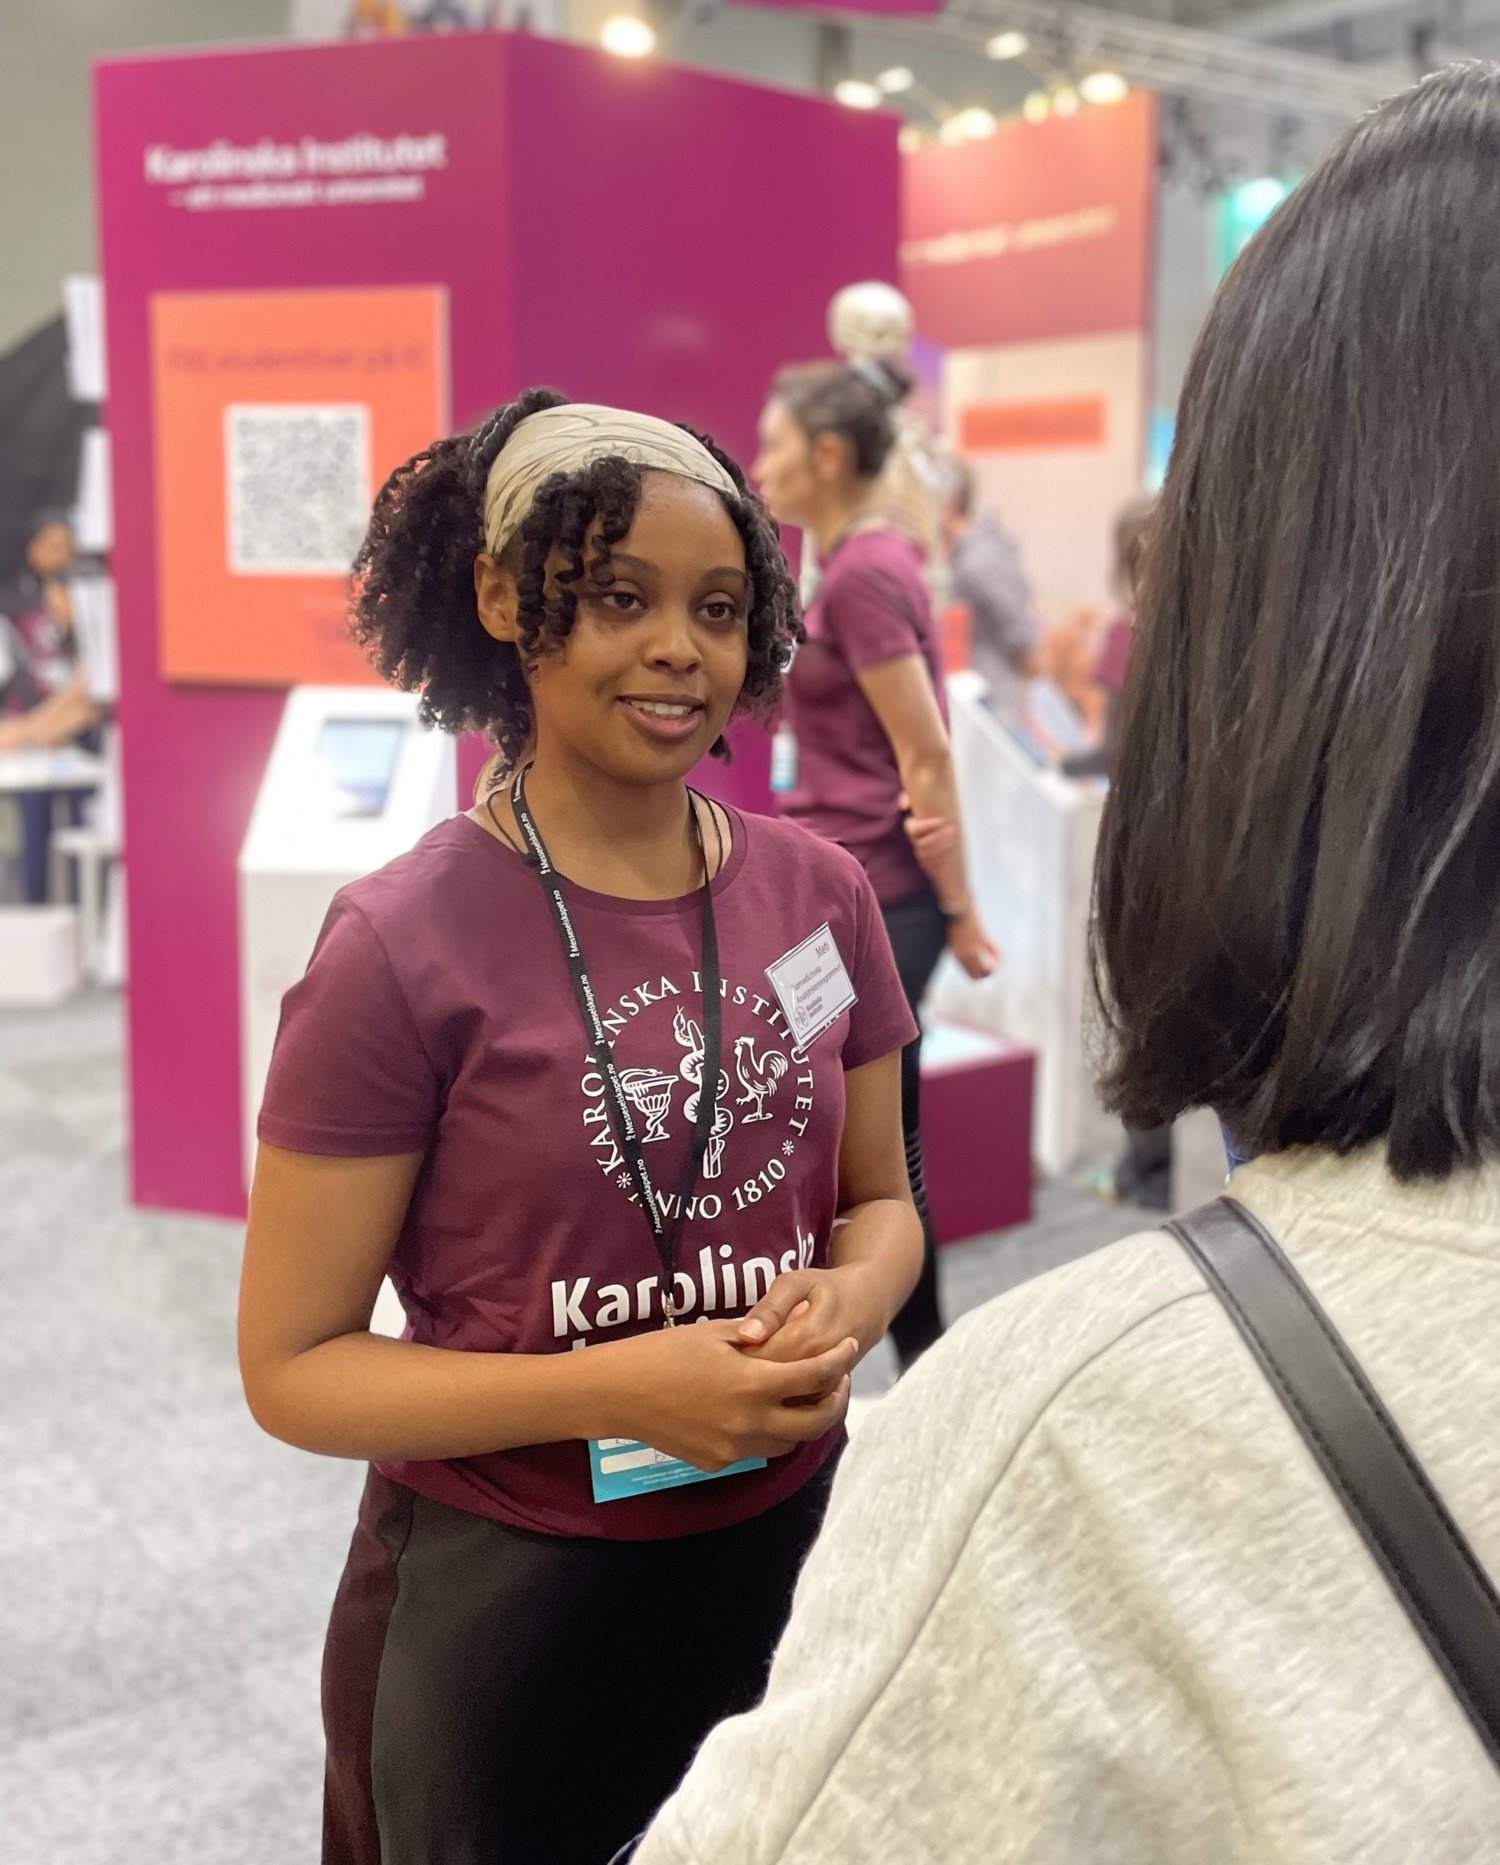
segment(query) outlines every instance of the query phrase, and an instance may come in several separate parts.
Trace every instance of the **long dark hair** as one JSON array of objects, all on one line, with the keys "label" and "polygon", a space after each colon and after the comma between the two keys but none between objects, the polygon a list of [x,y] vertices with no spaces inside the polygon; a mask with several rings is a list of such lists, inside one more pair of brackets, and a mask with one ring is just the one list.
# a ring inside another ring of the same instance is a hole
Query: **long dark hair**
[{"label": "long dark hair", "polygon": [[[494,640],[479,623],[473,584],[473,558],[483,549],[482,504],[489,468],[517,426],[531,414],[567,404],[567,396],[539,387],[496,409],[471,431],[440,440],[396,469],[379,492],[355,565],[351,629],[385,679],[407,690],[421,691],[423,719],[448,731],[485,731],[508,763],[520,753],[532,730],[532,710],[524,666],[564,641],[577,615],[574,586],[585,572],[584,551],[590,528],[597,523],[592,570],[630,530],[641,489],[641,470],[622,458],[609,457],[578,473],[546,479],[502,560],[518,577],[521,644]],[[730,475],[738,496],[723,500],[744,544],[750,589],[748,666],[737,709],[762,714],[773,708],[801,628],[794,586],[780,547],[776,525],[738,467],[711,439],[689,428]],[[563,567],[548,574],[554,552],[560,553]]]},{"label": "long dark hair", "polygon": [[1264,227],[1225,279],[1190,363],[1172,461],[1147,551],[1140,624],[1098,857],[1095,968],[1113,1053],[1102,1085],[1108,1103],[1132,1123],[1152,1126],[1196,1105],[1216,1107],[1244,1151],[1313,1143],[1343,1153],[1384,1137],[1397,1176],[1433,1179],[1500,1154],[1500,188],[1500,66],[1450,66],[1356,125]]}]

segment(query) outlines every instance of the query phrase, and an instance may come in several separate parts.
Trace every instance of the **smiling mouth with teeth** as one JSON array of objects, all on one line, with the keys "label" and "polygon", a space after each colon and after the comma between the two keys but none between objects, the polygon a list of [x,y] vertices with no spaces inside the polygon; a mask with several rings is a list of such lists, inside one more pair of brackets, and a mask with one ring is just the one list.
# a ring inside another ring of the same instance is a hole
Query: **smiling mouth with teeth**
[{"label": "smiling mouth with teeth", "polygon": [[628,699],[624,703],[636,709],[654,716],[677,719],[691,716],[701,709],[695,705]]}]

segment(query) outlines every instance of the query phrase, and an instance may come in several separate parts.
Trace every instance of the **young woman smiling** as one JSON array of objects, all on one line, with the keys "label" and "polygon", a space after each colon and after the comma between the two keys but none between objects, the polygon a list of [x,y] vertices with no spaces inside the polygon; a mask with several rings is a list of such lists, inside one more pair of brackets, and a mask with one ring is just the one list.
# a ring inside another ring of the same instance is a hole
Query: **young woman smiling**
[{"label": "young woman smiling", "polygon": [[[727,457],[683,428],[537,391],[400,467],[380,494],[356,570],[356,626],[385,676],[421,693],[431,721],[491,732],[504,770],[484,800],[336,898],[305,978],[288,996],[263,1108],[242,1293],[241,1360],[249,1404],[265,1429],[304,1448],[372,1463],[325,1655],[326,1860],[372,1865],[508,1860],[597,1865],[643,1825],[716,1719],[755,1701],[831,1480],[853,1363],[885,1330],[916,1276],[921,1245],[900,1143],[899,1055],[913,1028],[871,889],[856,861],[800,830],[710,803],[684,781],[736,711],[773,700],[798,622],[774,527]],[[388,1272],[409,1318],[400,1342],[369,1333],[372,1300]]]}]

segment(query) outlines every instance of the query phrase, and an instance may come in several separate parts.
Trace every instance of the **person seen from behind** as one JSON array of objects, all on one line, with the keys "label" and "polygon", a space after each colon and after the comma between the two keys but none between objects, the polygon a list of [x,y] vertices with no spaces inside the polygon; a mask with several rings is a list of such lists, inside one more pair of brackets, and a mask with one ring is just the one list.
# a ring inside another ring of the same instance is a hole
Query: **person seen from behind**
[{"label": "person seen from behind", "polygon": [[[1229,1190],[1276,1238],[1362,1366],[1469,1545],[1495,1631],[1500,1560],[1500,240],[1500,65],[1447,68],[1361,119],[1269,220],[1226,277],[1193,355],[1149,560],[1097,868],[1097,968],[1112,1048],[1102,1087],[1110,1105],[1140,1127],[1211,1106],[1248,1157]],[[1500,1767],[1225,1307],[1173,1234],[1153,1230],[1064,1267],[970,1314],[859,1427],[761,1706],[715,1732],[640,1849],[637,1865],[871,1865],[893,1859],[986,1865],[1484,1865],[1500,1860]],[[1500,1697],[1495,1639],[1475,1651]]]},{"label": "person seen from behind", "polygon": [[[968,890],[937,635],[917,542],[891,522],[880,499],[880,478],[895,440],[893,413],[911,382],[893,361],[816,364],[792,367],[778,377],[761,419],[759,455],[752,473],[774,517],[811,534],[823,574],[805,619],[806,634],[785,682],[785,728],[794,740],[795,776],[782,799],[783,814],[858,858],[876,891],[906,994],[914,1015],[945,949],[952,952],[971,978],[985,978],[999,961]],[[890,1330],[901,1364],[908,1367],[941,1333],[936,1259],[923,1179],[920,1136],[920,1036],[902,1054],[902,1118],[910,1180],[924,1229],[924,1262],[918,1287]]]}]

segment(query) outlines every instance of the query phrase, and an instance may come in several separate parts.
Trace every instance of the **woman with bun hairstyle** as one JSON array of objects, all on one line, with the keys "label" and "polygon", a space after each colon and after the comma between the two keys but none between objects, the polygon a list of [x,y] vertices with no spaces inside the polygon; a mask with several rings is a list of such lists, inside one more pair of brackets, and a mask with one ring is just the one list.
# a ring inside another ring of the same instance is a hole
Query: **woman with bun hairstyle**
[{"label": "woman with bun hairstyle", "polygon": [[[937,634],[917,541],[891,520],[880,482],[896,439],[893,411],[911,388],[910,378],[892,361],[817,363],[788,368],[777,378],[762,418],[754,478],[776,520],[801,527],[816,544],[822,577],[806,617],[806,635],[785,683],[785,717],[779,750],[796,768],[779,775],[784,815],[855,855],[874,887],[913,1015],[946,947],[973,978],[985,978],[999,962],[968,891]],[[923,1223],[924,1261],[917,1288],[890,1330],[902,1366],[908,1366],[942,1333],[934,1245],[926,1207],[920,1144],[920,1034],[901,1057],[902,1119],[910,1182]]]},{"label": "woman with bun hairstyle", "polygon": [[[264,1429],[296,1446],[372,1465],[325,1649],[325,1861],[346,1865],[599,1865],[644,1825],[715,1721],[754,1703],[827,1496],[854,1363],[885,1331],[916,1277],[921,1239],[899,1145],[899,1054],[914,1029],[869,883],[856,861],[799,829],[709,802],[685,782],[737,711],[771,705],[799,624],[775,528],[732,460],[686,428],[538,390],[400,466],[382,489],[355,570],[355,629],[386,678],[420,694],[431,724],[491,734],[501,766],[485,799],[336,897],[304,978],[287,996],[262,1111],[242,1287],[239,1354],[249,1406]],[[370,1333],[371,1305],[388,1273],[408,1317],[401,1341]]]}]

